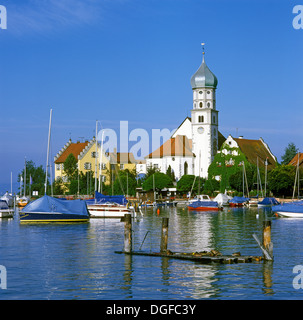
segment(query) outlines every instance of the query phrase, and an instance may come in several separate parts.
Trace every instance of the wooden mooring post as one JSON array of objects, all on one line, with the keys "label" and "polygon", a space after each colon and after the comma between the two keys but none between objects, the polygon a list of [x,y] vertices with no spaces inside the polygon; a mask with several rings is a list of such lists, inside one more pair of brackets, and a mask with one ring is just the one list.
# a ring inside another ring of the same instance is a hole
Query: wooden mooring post
[{"label": "wooden mooring post", "polygon": [[[205,251],[188,253],[180,252],[172,252],[169,250],[167,250],[168,240],[168,230],[169,218],[162,218],[162,227],[160,248],[160,252],[142,252],[141,249],[143,243],[146,237],[146,234],[140,247],[139,251],[132,251],[132,223],[130,214],[125,214],[124,219],[125,226],[124,241],[124,251],[115,251],[115,253],[122,254],[132,255],[149,256],[171,258],[176,259],[196,261],[197,262],[206,264],[211,263],[222,263],[226,264],[237,263],[244,263],[259,262],[263,260],[263,258],[259,256],[243,256],[238,252],[231,255],[223,255],[216,250],[212,250],[209,252]],[[261,248],[263,250],[263,246],[259,243],[257,237],[256,240]],[[265,234],[264,238],[268,239],[268,234]],[[264,259],[271,260],[269,256]],[[271,242],[269,237],[269,244]],[[265,241],[263,238],[263,243]],[[268,229],[265,231],[268,232]]]},{"label": "wooden mooring post", "polygon": [[[270,220],[266,220],[264,221],[263,222],[263,246],[264,248],[268,253],[273,260],[273,244],[271,241],[271,222]],[[263,259],[268,260],[265,255]]]},{"label": "wooden mooring post", "polygon": [[124,227],[124,252],[127,253],[131,253],[132,251],[132,227],[131,214],[125,214],[124,217],[125,226]]},{"label": "wooden mooring post", "polygon": [[162,228],[161,237],[160,252],[162,253],[167,252],[168,238],[168,226],[169,218],[162,218]]}]

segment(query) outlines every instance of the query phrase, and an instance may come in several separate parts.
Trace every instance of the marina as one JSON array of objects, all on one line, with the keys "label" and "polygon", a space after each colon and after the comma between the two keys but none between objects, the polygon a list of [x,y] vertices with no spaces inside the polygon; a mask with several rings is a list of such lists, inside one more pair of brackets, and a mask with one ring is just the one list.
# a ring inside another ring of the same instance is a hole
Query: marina
[{"label": "marina", "polygon": [[[91,219],[87,222],[79,223],[50,223],[20,224],[18,207],[12,219],[1,219],[0,248],[1,264],[7,268],[7,290],[0,290],[0,299],[140,299],[294,299],[302,299],[302,291],[293,288],[294,266],[302,264],[302,255],[303,241],[301,235],[303,231],[303,219],[277,218],[270,208],[228,208],[215,212],[196,212],[177,207],[161,208],[159,215],[156,208],[146,208],[132,220],[132,249],[138,255],[116,254],[115,251],[123,251],[125,224],[118,219]],[[173,253],[196,253],[216,251],[222,253],[221,258],[228,256],[235,258],[234,263],[201,263],[192,259],[173,259],[163,256],[144,256],[139,253],[159,252],[161,243],[163,218],[169,218],[169,227],[167,231],[167,249]],[[238,259],[253,256],[262,256],[262,252],[252,235],[256,234],[262,240],[263,225],[266,220],[271,221],[271,238],[274,245],[273,255],[274,261],[257,261],[253,263],[242,263]],[[241,255],[233,256],[237,252]]]}]

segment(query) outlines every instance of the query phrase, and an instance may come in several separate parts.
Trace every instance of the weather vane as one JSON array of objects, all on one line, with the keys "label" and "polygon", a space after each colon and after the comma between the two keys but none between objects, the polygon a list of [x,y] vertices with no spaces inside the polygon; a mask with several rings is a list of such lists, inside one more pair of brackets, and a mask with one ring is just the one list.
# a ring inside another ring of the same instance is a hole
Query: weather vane
[{"label": "weather vane", "polygon": [[205,43],[201,43],[203,52],[203,56],[205,53],[205,48],[204,50]]}]

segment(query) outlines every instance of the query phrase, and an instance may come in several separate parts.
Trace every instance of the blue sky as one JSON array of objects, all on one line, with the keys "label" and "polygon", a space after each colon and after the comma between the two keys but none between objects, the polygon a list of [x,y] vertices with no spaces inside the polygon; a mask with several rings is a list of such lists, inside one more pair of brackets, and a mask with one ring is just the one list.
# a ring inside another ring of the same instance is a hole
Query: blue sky
[{"label": "blue sky", "polygon": [[0,138],[0,183],[10,182],[10,171],[15,177],[22,169],[25,157],[45,166],[49,112],[53,107],[52,158],[68,140],[91,139],[94,134],[96,119],[100,120],[104,128],[119,129],[119,121],[129,121],[129,129],[142,128],[147,130],[177,127],[190,113],[192,105],[192,92],[189,80],[201,63],[202,58],[201,41],[206,43],[206,62],[219,81],[217,91],[217,108],[219,112],[219,129],[225,136],[238,134],[250,139],[262,137],[279,160],[289,142],[293,142],[303,151],[303,132],[302,127],[303,103],[303,29],[295,30],[292,26],[293,15],[292,8],[299,3],[292,0],[43,0],[0,0],[0,4],[7,7],[7,30],[0,30],[0,101],[1,115]]}]

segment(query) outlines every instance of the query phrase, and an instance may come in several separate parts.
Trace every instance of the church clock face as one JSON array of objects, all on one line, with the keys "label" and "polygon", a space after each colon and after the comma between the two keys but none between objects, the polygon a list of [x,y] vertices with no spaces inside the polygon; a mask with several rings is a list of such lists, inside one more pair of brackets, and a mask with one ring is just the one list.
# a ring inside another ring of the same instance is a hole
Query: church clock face
[{"label": "church clock face", "polygon": [[202,134],[204,132],[204,128],[202,127],[198,127],[197,131],[198,131],[199,134]]}]

